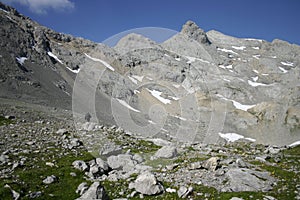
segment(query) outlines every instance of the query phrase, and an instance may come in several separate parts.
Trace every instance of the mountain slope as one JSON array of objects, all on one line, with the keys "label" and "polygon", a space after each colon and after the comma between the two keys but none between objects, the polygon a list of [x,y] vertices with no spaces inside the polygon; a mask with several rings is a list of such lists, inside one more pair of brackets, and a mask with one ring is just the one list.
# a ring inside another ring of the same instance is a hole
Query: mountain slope
[{"label": "mountain slope", "polygon": [[89,111],[93,120],[108,124],[116,124],[135,134],[147,137],[159,137],[177,141],[191,142],[196,140],[206,143],[221,142],[223,134],[236,133],[255,140],[259,143],[288,144],[300,138],[300,88],[299,81],[300,47],[277,39],[270,43],[262,40],[237,38],[225,35],[216,31],[210,31],[206,33],[190,20],[185,24],[180,32],[160,45],[143,36],[135,34],[130,34],[121,39],[115,47],[111,47],[68,35],[55,32],[20,14],[12,8],[0,3],[0,25],[1,29],[0,48],[0,97],[68,109],[72,109],[79,120]]}]

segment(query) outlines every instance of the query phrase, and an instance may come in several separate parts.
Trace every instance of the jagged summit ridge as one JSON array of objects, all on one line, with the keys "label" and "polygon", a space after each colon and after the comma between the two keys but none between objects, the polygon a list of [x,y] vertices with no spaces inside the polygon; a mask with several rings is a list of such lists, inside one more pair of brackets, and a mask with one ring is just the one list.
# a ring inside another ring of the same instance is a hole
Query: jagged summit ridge
[{"label": "jagged summit ridge", "polygon": [[142,49],[158,47],[157,43],[154,41],[142,35],[134,33],[131,33],[121,38],[114,48],[115,49],[119,52],[123,54],[137,49]]},{"label": "jagged summit ridge", "polygon": [[202,44],[209,44],[211,43],[208,38],[204,30],[203,30],[194,22],[190,20],[183,25],[181,32],[182,33],[201,43]]}]

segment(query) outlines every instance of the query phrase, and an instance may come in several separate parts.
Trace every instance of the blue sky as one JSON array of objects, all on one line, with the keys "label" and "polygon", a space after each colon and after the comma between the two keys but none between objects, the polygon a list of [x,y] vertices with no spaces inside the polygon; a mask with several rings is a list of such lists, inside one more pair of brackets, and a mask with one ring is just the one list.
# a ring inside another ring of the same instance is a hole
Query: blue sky
[{"label": "blue sky", "polygon": [[300,45],[300,0],[184,0],[154,0],[150,1],[142,0],[38,0],[0,0],[13,6],[19,11],[25,15],[35,20],[41,24],[57,31],[82,37],[97,42],[101,42],[110,37],[121,32],[131,29],[145,27],[159,27],[171,29],[179,31],[184,23],[188,20],[195,21],[200,27],[206,31],[214,29],[229,35],[240,37],[248,37],[264,39],[270,41],[276,38]]}]

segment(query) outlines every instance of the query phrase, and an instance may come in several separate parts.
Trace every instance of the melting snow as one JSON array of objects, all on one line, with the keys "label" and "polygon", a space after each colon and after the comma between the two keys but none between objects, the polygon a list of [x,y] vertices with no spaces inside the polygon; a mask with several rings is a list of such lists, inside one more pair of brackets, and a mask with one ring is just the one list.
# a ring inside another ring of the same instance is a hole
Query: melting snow
[{"label": "melting snow", "polygon": [[154,80],[150,77],[145,77],[149,80],[151,81]]},{"label": "melting snow", "polygon": [[287,146],[291,147],[294,147],[300,145],[300,141],[297,141],[293,143]]},{"label": "melting snow", "polygon": [[147,121],[151,124],[157,124],[151,120],[149,120]]},{"label": "melting snow", "polygon": [[139,94],[140,92],[141,91],[135,90],[134,89],[134,94]]},{"label": "melting snow", "polygon": [[255,41],[262,42],[264,40],[251,38],[247,38],[244,40],[251,41]]},{"label": "melting snow", "polygon": [[160,96],[162,93],[162,92],[155,90],[146,89],[153,95],[151,96],[153,96],[163,103],[166,104],[171,104],[171,100],[167,99],[164,98]]},{"label": "melting snow", "polygon": [[10,13],[8,11],[1,8],[0,9],[0,10],[6,13]]},{"label": "melting snow", "polygon": [[174,116],[174,117],[183,121],[186,121],[188,119],[178,116]]},{"label": "melting snow", "polygon": [[140,112],[140,111],[132,107],[128,104],[127,105],[127,101],[126,103],[125,101],[120,99],[116,99],[119,103],[131,110],[135,112]]},{"label": "melting snow", "polygon": [[278,68],[284,73],[287,73],[288,71],[281,67]]},{"label": "melting snow", "polygon": [[48,54],[48,55],[53,58],[60,63],[63,64],[63,62],[55,55],[51,52],[50,51],[46,53]]},{"label": "melting snow", "polygon": [[251,57],[258,59],[260,58],[260,55],[254,55]]},{"label": "melting snow", "polygon": [[243,50],[247,47],[243,46],[232,46],[233,49],[239,50]]},{"label": "melting snow", "polygon": [[75,70],[71,69],[72,68],[67,67],[67,69],[74,73],[76,73],[76,74],[80,72],[80,68],[79,68]]},{"label": "melting snow", "polygon": [[253,49],[257,50],[261,49],[258,47],[252,47]]},{"label": "melting snow", "polygon": [[110,65],[106,62],[100,59],[96,58],[94,58],[85,53],[86,56],[90,59],[97,62],[100,62],[106,67],[112,71],[115,71],[115,69]]},{"label": "melting snow", "polygon": [[254,77],[251,77],[254,82],[256,82],[258,80],[258,76]]},{"label": "melting snow", "polygon": [[180,99],[181,98],[170,96],[169,97],[176,101]]},{"label": "melting snow", "polygon": [[232,69],[232,65],[226,65],[228,66],[221,65],[217,66],[223,69]]},{"label": "melting snow", "polygon": [[257,105],[244,105],[234,100],[228,99],[223,96],[219,94],[215,95],[217,96],[224,100],[231,101],[236,109],[240,109],[241,110],[246,111],[251,108]]},{"label": "melting snow", "polygon": [[234,142],[240,139],[245,139],[249,140],[253,142],[257,140],[250,138],[245,138],[244,136],[234,133],[219,133],[219,135],[222,139],[223,138],[229,142]]},{"label": "melting snow", "polygon": [[230,101],[232,101],[234,106],[235,106],[235,108],[245,111],[247,111],[249,109],[254,107],[255,106],[257,105],[244,105],[236,101],[232,100]]},{"label": "melting snow", "polygon": [[140,82],[142,82],[144,77],[145,76],[141,76],[133,75],[131,76]]},{"label": "melting snow", "polygon": [[172,85],[176,88],[179,88],[181,86],[178,84],[174,84]]},{"label": "melting snow", "polygon": [[293,67],[294,63],[290,62],[281,62],[282,65],[289,66]]},{"label": "melting snow", "polygon": [[248,84],[254,87],[261,86],[268,86],[268,85],[261,83],[253,82],[250,80],[248,80]]},{"label": "melting snow", "polygon": [[223,48],[217,48],[217,50],[222,51],[228,53],[237,54],[239,53],[234,52],[234,51]]},{"label": "melting snow", "polygon": [[128,77],[133,83],[138,84],[137,80],[132,77],[128,76]]},{"label": "melting snow", "polygon": [[23,65],[26,59],[27,61],[27,58],[25,57],[16,57],[17,62],[21,65]]}]

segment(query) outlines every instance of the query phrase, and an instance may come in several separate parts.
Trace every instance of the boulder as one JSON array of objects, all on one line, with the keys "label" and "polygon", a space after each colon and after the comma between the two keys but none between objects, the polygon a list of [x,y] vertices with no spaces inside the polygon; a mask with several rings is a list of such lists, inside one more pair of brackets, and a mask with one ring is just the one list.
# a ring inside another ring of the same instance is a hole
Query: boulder
[{"label": "boulder", "polygon": [[89,169],[88,165],[83,161],[81,160],[77,160],[72,163],[73,167],[81,171],[88,171]]},{"label": "boulder", "polygon": [[129,184],[129,189],[134,189],[138,192],[145,195],[154,195],[162,193],[164,191],[163,186],[159,183],[157,182],[156,178],[153,174],[149,172],[145,172],[145,173],[139,175],[135,181],[135,182]]},{"label": "boulder", "polygon": [[79,198],[76,200],[89,200],[98,199],[105,200],[109,200],[109,198],[103,186],[101,186],[99,182],[94,182],[84,194]]},{"label": "boulder", "polygon": [[177,151],[176,147],[172,146],[164,146],[161,148],[155,153],[154,158],[164,158],[168,159],[173,158],[177,156]]}]

